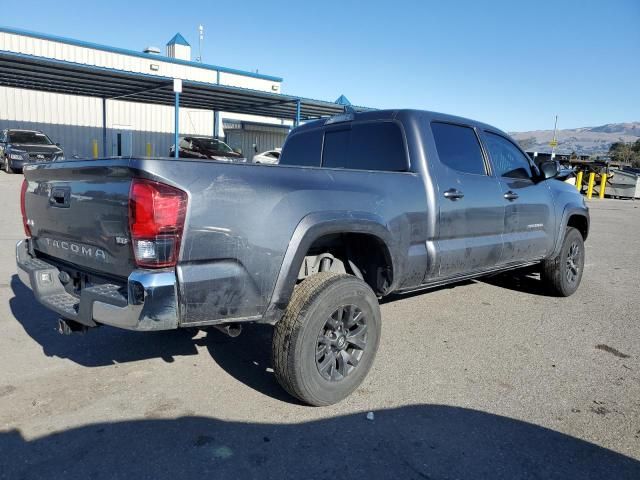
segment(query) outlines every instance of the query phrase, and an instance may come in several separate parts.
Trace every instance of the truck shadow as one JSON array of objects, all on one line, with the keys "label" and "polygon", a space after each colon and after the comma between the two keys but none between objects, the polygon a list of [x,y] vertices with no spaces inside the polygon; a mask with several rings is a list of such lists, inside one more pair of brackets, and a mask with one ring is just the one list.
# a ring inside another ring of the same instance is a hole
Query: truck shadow
[{"label": "truck shadow", "polygon": [[17,275],[13,275],[10,285],[14,295],[9,302],[10,309],[13,315],[22,326],[27,334],[41,346],[46,356],[69,359],[83,366],[93,367],[133,361],[149,358],[161,358],[168,362],[173,362],[175,356],[194,355],[198,353],[195,344],[189,335],[185,331],[147,332],[135,332],[106,327],[91,329],[85,334],[78,334],[71,337],[60,335],[57,331],[57,315],[36,301],[31,290],[22,284]]},{"label": "truck shadow", "polygon": [[475,410],[441,405],[417,405],[377,411],[373,421],[367,420],[364,412],[295,424],[243,423],[198,416],[99,423],[61,431],[31,440],[25,439],[19,430],[0,432],[0,478],[51,479],[150,478],[155,479],[194,478],[273,479],[294,478],[349,478],[354,476],[375,479],[517,479],[532,478],[557,479],[598,479],[637,480],[640,476],[640,461],[570,436],[532,424]]},{"label": "truck shadow", "polygon": [[271,367],[270,352],[272,327],[265,325],[253,325],[248,327],[240,337],[232,339],[214,329],[207,330],[205,335],[194,338],[190,330],[158,332],[134,332],[108,327],[93,329],[82,335],[64,336],[56,332],[57,316],[36,301],[31,291],[14,275],[11,280],[13,295],[9,302],[12,314],[31,338],[39,344],[46,356],[68,359],[85,367],[96,367],[160,357],[167,362],[173,362],[176,357],[198,355],[197,346],[204,346],[211,357],[222,369],[247,386],[276,399],[296,404],[294,399],[285,393],[276,381]]},{"label": "truck shadow", "polygon": [[542,296],[554,296],[547,290],[545,285],[540,278],[540,266],[537,265],[490,276],[478,279],[478,281],[502,288],[524,293]]},{"label": "truck shadow", "polygon": [[[46,356],[68,359],[86,367],[95,367],[160,357],[167,362],[173,362],[175,357],[198,355],[197,346],[205,347],[209,355],[224,371],[249,387],[263,394],[284,402],[298,403],[277,384],[271,365],[271,345],[272,327],[267,325],[249,325],[240,337],[233,339],[211,328],[203,335],[193,339],[191,332],[183,330],[160,332],[134,332],[108,327],[100,327],[83,335],[63,336],[56,332],[56,315],[38,303],[29,289],[14,275],[10,283],[14,294],[9,303],[11,311],[28,335],[38,343]],[[392,302],[437,290],[472,284],[471,280],[430,290],[402,295],[393,295],[384,299],[383,303]],[[509,288],[522,284],[513,280],[514,271],[504,279],[493,277],[485,282]],[[525,291],[531,291],[532,287],[527,286]]]}]

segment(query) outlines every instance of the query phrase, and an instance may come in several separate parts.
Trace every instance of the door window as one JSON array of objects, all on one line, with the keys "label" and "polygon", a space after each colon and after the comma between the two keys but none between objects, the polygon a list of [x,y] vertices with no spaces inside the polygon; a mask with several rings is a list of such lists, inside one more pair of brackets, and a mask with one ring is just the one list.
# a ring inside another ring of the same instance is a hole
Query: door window
[{"label": "door window", "polygon": [[532,175],[530,163],[527,157],[510,141],[500,135],[489,132],[485,132],[486,144],[496,176],[523,179],[530,179]]},{"label": "door window", "polygon": [[475,132],[472,128],[464,126],[439,122],[433,122],[431,126],[439,158],[441,162],[450,168],[461,172],[481,175],[485,175],[486,171],[482,151],[477,137]]}]

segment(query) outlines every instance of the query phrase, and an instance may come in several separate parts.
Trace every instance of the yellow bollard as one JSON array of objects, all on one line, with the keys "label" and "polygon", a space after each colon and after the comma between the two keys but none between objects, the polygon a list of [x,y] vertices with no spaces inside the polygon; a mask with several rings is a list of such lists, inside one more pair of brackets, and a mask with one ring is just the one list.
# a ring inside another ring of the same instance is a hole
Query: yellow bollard
[{"label": "yellow bollard", "polygon": [[96,159],[98,158],[98,144],[97,140],[94,139],[92,143],[92,146],[93,158]]},{"label": "yellow bollard", "polygon": [[581,191],[582,187],[583,175],[583,171],[579,171],[577,174],[576,181],[576,187],[579,192]]},{"label": "yellow bollard", "polygon": [[146,155],[147,157],[151,157],[152,155],[152,145],[151,143],[147,143],[146,146]]},{"label": "yellow bollard", "polygon": [[607,174],[601,174],[601,181],[600,185],[599,198],[602,199],[603,199],[605,195],[605,191],[606,185]]},{"label": "yellow bollard", "polygon": [[592,197],[594,184],[595,178],[595,174],[596,173],[592,172],[589,175],[588,185],[587,194],[587,199],[591,199]]}]

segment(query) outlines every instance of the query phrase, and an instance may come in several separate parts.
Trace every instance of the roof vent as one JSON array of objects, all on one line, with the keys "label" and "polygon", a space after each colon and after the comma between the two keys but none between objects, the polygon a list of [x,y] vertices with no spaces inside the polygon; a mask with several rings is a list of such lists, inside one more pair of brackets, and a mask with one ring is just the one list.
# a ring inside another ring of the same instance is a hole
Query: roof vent
[{"label": "roof vent", "polygon": [[160,48],[153,46],[148,46],[142,51],[145,53],[150,54],[159,55],[161,52]]}]

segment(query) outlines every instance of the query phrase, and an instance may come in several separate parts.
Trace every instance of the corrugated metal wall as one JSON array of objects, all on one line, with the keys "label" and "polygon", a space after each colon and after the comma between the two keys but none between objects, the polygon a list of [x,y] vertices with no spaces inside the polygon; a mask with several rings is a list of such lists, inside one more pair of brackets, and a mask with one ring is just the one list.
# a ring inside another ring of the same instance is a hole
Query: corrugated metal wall
[{"label": "corrugated metal wall", "polygon": [[229,122],[224,122],[228,125],[225,129],[226,136],[225,140],[228,145],[235,149],[240,149],[245,157],[251,162],[255,154],[276,148],[282,147],[288,134],[288,129],[255,125],[240,124],[236,125]]},{"label": "corrugated metal wall", "polygon": [[[102,100],[94,98],[49,93],[37,91],[0,87],[0,129],[9,128],[21,128],[41,130],[51,137],[53,141],[61,144],[67,156],[91,157],[93,140],[97,140],[99,144],[99,152],[102,156]],[[164,156],[169,155],[169,146],[173,144],[174,112],[173,107],[112,100],[107,100],[107,146],[109,155],[116,155],[115,141],[118,131],[131,138],[131,155],[141,156],[146,154],[146,144],[151,142],[153,155]],[[180,134],[213,135],[213,111],[181,108],[180,113]]]},{"label": "corrugated metal wall", "polygon": [[[58,94],[29,90],[0,87],[0,128],[20,128],[40,130],[46,133],[53,141],[61,144],[67,157],[91,158],[94,140],[98,141],[100,157],[102,154],[102,100],[97,98]],[[124,155],[145,156],[147,149],[147,142],[151,144],[152,156],[169,156],[169,148],[173,143],[174,109],[170,106],[142,104],[117,100],[107,100],[107,155],[117,155],[117,133],[132,146],[120,151]],[[253,158],[255,143],[259,152],[282,146],[289,129],[280,128],[281,122],[277,119],[247,115],[229,114],[221,113],[226,120],[238,120],[223,124],[232,128],[221,129],[232,148],[240,148],[249,159]],[[211,136],[213,132],[213,112],[208,110],[180,108],[180,133]],[[244,123],[248,120],[255,122],[274,122],[274,127],[260,126]]]}]

